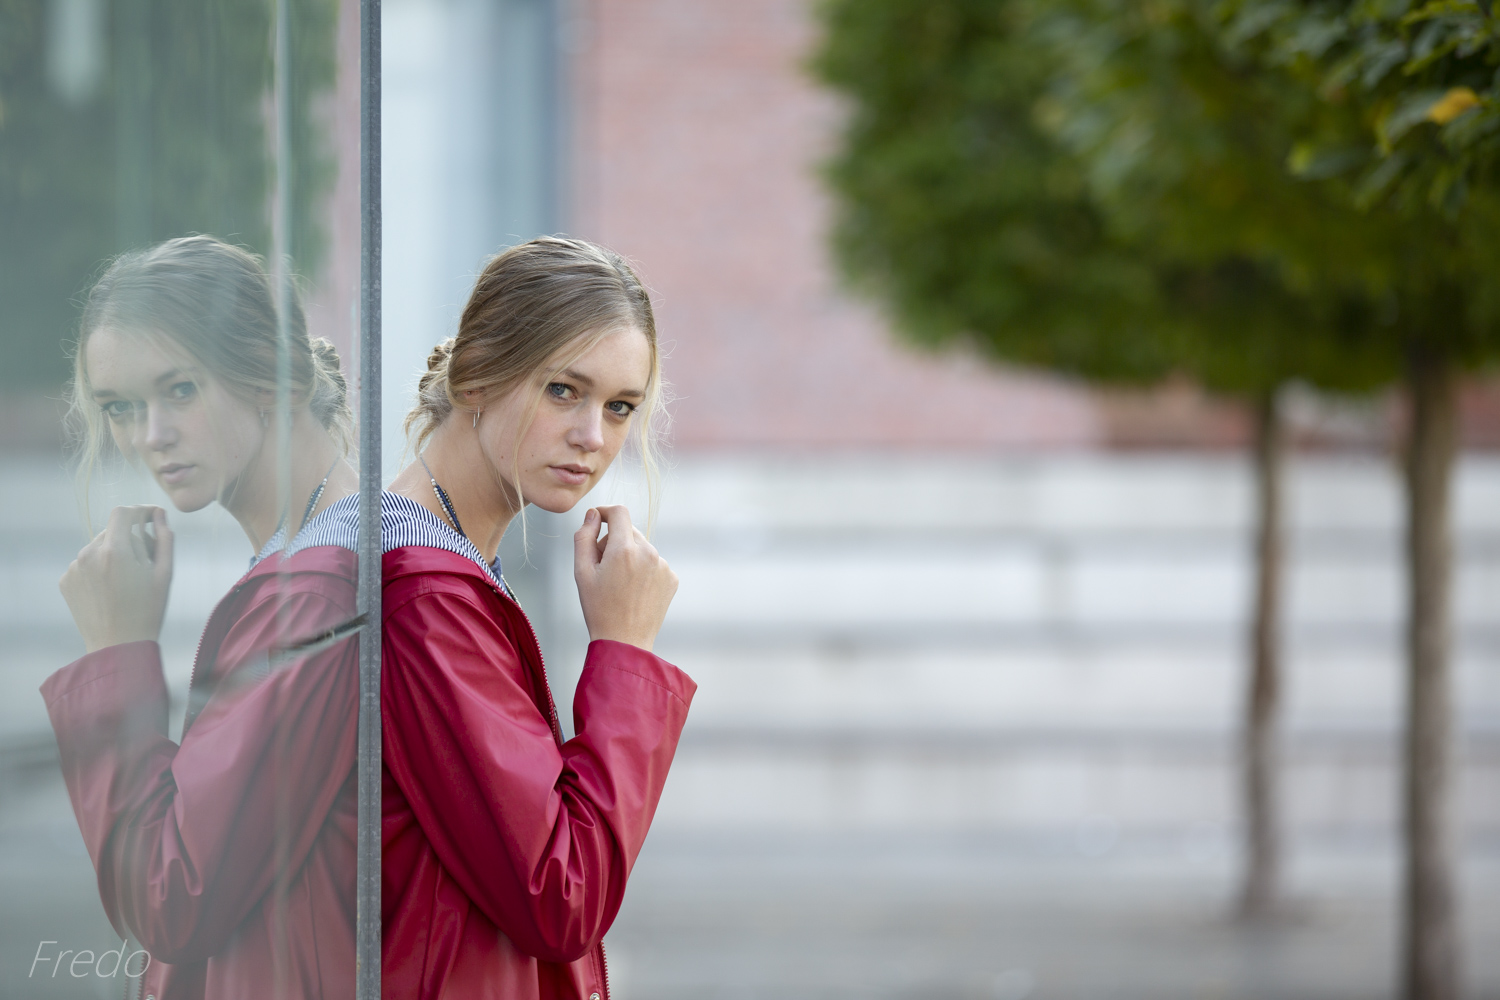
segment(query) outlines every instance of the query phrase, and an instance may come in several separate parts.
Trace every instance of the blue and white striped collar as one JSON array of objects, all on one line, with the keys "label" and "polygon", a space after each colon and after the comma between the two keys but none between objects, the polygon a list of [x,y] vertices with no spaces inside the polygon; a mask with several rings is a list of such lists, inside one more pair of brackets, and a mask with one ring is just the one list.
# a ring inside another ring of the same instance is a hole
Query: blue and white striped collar
[{"label": "blue and white striped collar", "polygon": [[382,553],[409,546],[419,546],[436,548],[456,553],[472,560],[483,569],[508,597],[515,598],[503,577],[498,553],[493,563],[487,563],[475,545],[465,536],[425,507],[408,497],[385,491],[382,495],[381,530]]},{"label": "blue and white striped collar", "polygon": [[[333,503],[310,519],[293,538],[286,552],[287,558],[304,549],[320,546],[338,546],[358,553],[359,495],[352,494]],[[284,525],[249,562],[252,568],[262,560],[281,549],[285,543]]]}]

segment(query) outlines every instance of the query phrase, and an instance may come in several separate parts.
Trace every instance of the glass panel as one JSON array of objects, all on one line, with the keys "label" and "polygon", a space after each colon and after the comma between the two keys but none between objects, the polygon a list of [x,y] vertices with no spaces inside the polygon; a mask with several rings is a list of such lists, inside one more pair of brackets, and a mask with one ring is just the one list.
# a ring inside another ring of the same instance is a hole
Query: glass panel
[{"label": "glass panel", "polygon": [[356,385],[359,277],[359,8],[356,0],[16,0],[0,5],[0,405],[0,482],[7,516],[0,534],[0,634],[6,649],[0,708],[0,995],[44,998],[167,995],[353,996],[354,978],[358,474]]}]

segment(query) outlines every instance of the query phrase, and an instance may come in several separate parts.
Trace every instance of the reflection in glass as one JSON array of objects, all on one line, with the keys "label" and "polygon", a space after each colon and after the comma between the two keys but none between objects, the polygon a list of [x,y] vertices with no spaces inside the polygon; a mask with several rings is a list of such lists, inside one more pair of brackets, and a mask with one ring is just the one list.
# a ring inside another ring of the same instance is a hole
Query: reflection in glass
[{"label": "reflection in glass", "polygon": [[[340,627],[356,616],[351,405],[336,353],[351,354],[358,278],[358,5],[350,0],[5,0],[0,6],[0,501],[0,824],[0,996],[89,999],[102,996],[353,995],[355,639]],[[80,517],[63,454],[63,398],[70,380],[84,508]]]},{"label": "reflection in glass", "polygon": [[[346,459],[351,424],[345,383],[332,344],[310,339],[294,296],[280,325],[271,282],[257,257],[214,238],[188,236],[117,258],[94,287],[84,308],[71,402],[87,470],[109,446],[150,473],[177,511],[194,512],[217,502],[240,524],[255,553],[250,567],[210,615],[195,659],[181,741],[168,739],[169,700],[158,642],[173,574],[175,538],[167,511],[152,505],[119,506],[67,570],[60,587],[89,652],[48,679],[42,687],[72,802],[110,923],[127,942],[146,996],[352,996],[356,795],[354,764],[358,687],[356,629],[357,475]],[[278,326],[287,334],[289,416],[277,409]]]}]

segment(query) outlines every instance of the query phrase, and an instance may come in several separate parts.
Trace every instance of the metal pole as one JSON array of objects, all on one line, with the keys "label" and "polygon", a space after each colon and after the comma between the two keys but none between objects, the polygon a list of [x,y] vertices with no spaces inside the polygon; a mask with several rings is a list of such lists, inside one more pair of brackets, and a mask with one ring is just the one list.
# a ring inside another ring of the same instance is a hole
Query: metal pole
[{"label": "metal pole", "polygon": [[359,0],[361,40],[361,213],[360,388],[360,438],[359,609],[369,617],[360,638],[358,748],[358,830],[356,960],[356,1000],[379,1000],[381,993],[381,765],[382,730],[380,709],[382,552],[380,539],[381,455],[381,238],[381,0]]}]

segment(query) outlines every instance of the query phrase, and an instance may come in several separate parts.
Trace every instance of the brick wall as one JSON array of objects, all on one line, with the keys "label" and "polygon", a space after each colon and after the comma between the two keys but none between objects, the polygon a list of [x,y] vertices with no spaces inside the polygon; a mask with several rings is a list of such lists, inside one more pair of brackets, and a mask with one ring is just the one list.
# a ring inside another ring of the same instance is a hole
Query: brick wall
[{"label": "brick wall", "polygon": [[676,388],[675,441],[680,447],[941,447],[954,449],[1076,446],[1103,443],[1106,433],[1090,393],[1065,381],[988,370],[965,360],[922,357],[897,346],[878,316],[840,293],[824,247],[829,206],[814,172],[837,127],[837,108],[799,68],[814,38],[807,0],[593,0],[579,9],[571,29],[574,125],[572,231],[607,244],[636,260],[655,294],[661,336],[670,349],[666,372]]}]

